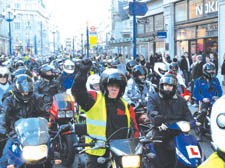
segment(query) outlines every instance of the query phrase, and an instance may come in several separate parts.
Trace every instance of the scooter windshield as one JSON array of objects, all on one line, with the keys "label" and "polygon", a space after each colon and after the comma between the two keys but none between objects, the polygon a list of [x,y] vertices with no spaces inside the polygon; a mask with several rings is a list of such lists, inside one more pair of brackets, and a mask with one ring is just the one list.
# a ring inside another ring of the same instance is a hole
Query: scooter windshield
[{"label": "scooter windshield", "polygon": [[60,111],[61,110],[68,109],[72,109],[72,100],[70,96],[71,95],[69,95],[65,93],[59,93],[54,96],[58,107]]},{"label": "scooter windshield", "polygon": [[46,119],[42,118],[38,117],[40,118],[35,118],[19,119],[19,120],[15,122],[15,129],[17,136],[18,140],[20,141],[23,146],[34,146],[38,145],[45,144],[47,143],[49,138],[48,127],[48,122]]},{"label": "scooter windshield", "polygon": [[143,144],[139,143],[139,139],[119,139],[117,140],[111,140],[110,143],[110,150],[115,153],[119,156],[132,155],[137,155],[142,153],[142,145]]}]

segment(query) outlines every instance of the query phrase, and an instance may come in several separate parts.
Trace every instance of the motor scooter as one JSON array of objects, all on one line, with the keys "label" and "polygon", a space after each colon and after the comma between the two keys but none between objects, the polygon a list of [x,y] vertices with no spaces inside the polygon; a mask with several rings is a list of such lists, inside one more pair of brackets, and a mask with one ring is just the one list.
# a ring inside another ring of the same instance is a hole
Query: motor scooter
[{"label": "motor scooter", "polygon": [[[202,163],[205,158],[202,153],[201,147],[200,146],[195,137],[189,133],[191,129],[191,125],[190,122],[184,121],[179,121],[167,126],[168,127],[168,131],[174,135],[175,135],[174,140],[172,144],[170,144],[171,154],[171,156],[174,152],[174,158],[173,163],[175,163],[175,167],[178,168],[196,168]],[[152,165],[154,165],[152,167],[156,168],[159,163],[157,155],[152,144],[149,144],[148,146],[149,152],[150,150],[149,156],[151,156],[149,160],[149,161],[153,163]],[[159,128],[155,128],[153,129],[157,129]]]}]

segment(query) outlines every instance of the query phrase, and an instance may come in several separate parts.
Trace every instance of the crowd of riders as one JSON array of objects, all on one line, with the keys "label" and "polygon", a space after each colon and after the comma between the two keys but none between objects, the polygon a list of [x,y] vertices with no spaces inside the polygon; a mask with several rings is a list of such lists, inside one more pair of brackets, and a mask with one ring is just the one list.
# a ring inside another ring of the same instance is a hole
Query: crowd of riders
[{"label": "crowd of riders", "polygon": [[[80,111],[86,114],[86,128],[87,134],[104,140],[110,137],[113,139],[124,139],[130,137],[138,138],[142,133],[139,123],[150,124],[158,128],[153,134],[163,136],[163,143],[159,144],[153,144],[156,153],[159,158],[157,161],[160,168],[171,168],[176,166],[176,163],[171,162],[173,156],[168,149],[169,146],[174,137],[168,130],[168,125],[178,121],[189,121],[193,127],[203,124],[193,117],[188,106],[199,106],[202,108],[211,108],[211,133],[212,139],[216,146],[215,153],[205,162],[199,167],[215,167],[222,168],[225,164],[225,146],[221,141],[225,136],[225,112],[223,107],[225,100],[222,96],[222,88],[219,79],[216,77],[218,73],[218,62],[216,58],[213,54],[204,57],[201,55],[193,55],[191,59],[187,52],[180,58],[172,58],[168,55],[155,54],[147,60],[144,56],[137,56],[135,60],[131,59],[125,58],[120,54],[116,54],[112,56],[103,55],[88,57],[84,56],[76,57],[64,55],[41,57],[37,57],[31,56],[27,57],[1,57],[0,68],[0,167],[7,168],[7,147],[12,143],[6,136],[13,131],[15,121],[21,118],[38,117],[49,119],[49,114],[48,112],[51,107],[54,95],[71,89],[71,92],[75,99]],[[87,168],[104,167],[106,166],[97,162],[98,156],[109,156],[109,150],[87,150]],[[132,132],[128,130],[124,130],[111,137],[113,133],[123,127],[131,128]],[[84,141],[88,143],[91,141],[87,136]],[[189,98],[184,95],[187,91]]]}]

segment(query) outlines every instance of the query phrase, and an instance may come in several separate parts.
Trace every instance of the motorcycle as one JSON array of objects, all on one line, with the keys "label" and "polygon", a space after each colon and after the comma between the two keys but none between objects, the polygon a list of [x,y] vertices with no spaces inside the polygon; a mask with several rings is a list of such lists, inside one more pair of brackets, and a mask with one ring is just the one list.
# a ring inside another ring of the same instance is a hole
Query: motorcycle
[{"label": "motorcycle", "polygon": [[76,151],[77,149],[81,147],[89,147],[80,151],[79,153],[82,153],[88,150],[102,149],[106,149],[109,150],[109,157],[103,157],[99,156],[97,160],[98,164],[107,164],[106,168],[126,168],[130,167],[135,168],[144,168],[146,164],[143,161],[142,156],[143,158],[142,152],[143,154],[143,145],[158,141],[161,139],[156,139],[159,137],[151,138],[147,138],[144,136],[142,136],[138,138],[118,139],[111,139],[115,134],[124,129],[130,129],[126,127],[123,127],[114,132],[106,141],[99,140],[88,135],[87,136],[93,140],[89,143],[79,143],[74,145]]},{"label": "motorcycle", "polygon": [[60,158],[61,160],[63,165],[68,167],[72,165],[74,161],[75,153],[73,149],[73,144],[77,142],[77,137],[73,130],[73,128],[72,124],[74,121],[74,116],[75,114],[74,109],[75,109],[73,100],[72,100],[70,95],[64,92],[63,93],[59,93],[54,96],[53,99],[53,103],[49,111],[50,116],[49,119],[49,124],[51,136],[52,138],[53,136],[52,141],[54,145],[54,149],[60,154]]},{"label": "motorcycle", "polygon": [[[191,124],[189,122],[183,121],[178,121],[173,124],[168,126],[168,132],[169,130],[172,135],[175,135],[173,143],[174,144],[169,147],[170,150],[171,148],[171,153],[172,155],[172,151],[175,155],[173,163],[177,164],[176,165],[176,168],[191,168],[191,167],[195,168],[199,165],[201,164],[205,157],[203,157],[201,148],[199,144],[194,136],[189,134],[191,128]],[[147,146],[150,153],[147,155],[151,156],[148,162],[152,162],[153,167],[159,167],[156,165],[160,164],[158,160],[157,155],[152,144],[150,144]],[[157,129],[159,128],[155,128],[153,129]]]},{"label": "motorcycle", "polygon": [[50,141],[48,130],[48,122],[46,119],[42,118],[29,118],[25,119],[23,118],[15,122],[14,128],[15,131],[9,135],[8,136],[10,140],[10,143],[7,149],[8,168],[9,167],[22,168],[35,167],[39,167],[48,168],[52,166],[51,162],[52,158],[51,158],[49,153],[51,150],[50,151],[49,139]]}]

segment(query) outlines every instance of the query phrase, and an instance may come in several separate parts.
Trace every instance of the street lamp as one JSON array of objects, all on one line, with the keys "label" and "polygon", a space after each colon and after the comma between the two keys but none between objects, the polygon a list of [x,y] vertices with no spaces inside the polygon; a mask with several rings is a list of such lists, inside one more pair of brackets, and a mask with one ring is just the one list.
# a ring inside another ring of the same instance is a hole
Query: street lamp
[{"label": "street lamp", "polygon": [[7,8],[7,9],[6,13],[5,10],[2,14],[3,18],[9,23],[9,53],[11,57],[12,54],[12,47],[11,32],[11,22],[15,19],[16,15],[14,11],[10,8]]},{"label": "street lamp", "polygon": [[55,53],[55,37],[56,31],[54,29],[52,33],[53,33],[53,43],[54,55]]}]

